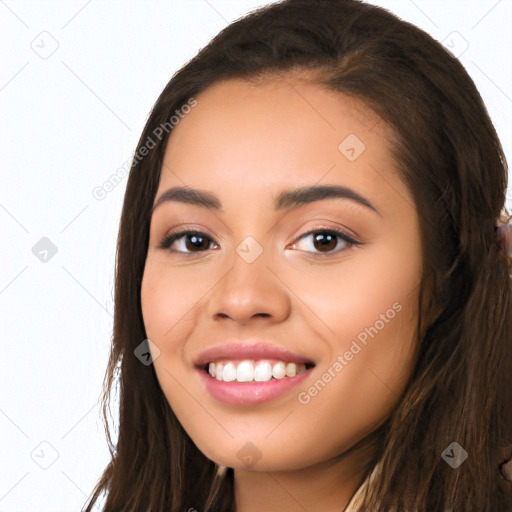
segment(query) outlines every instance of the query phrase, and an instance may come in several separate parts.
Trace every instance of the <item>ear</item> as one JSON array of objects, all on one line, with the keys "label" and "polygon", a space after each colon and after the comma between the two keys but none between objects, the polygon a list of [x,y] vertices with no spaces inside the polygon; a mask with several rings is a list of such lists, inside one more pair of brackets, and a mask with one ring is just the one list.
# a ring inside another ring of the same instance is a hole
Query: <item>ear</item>
[{"label": "ear", "polygon": [[502,477],[507,481],[512,483],[512,455],[509,459],[504,462],[500,464],[500,472]]}]

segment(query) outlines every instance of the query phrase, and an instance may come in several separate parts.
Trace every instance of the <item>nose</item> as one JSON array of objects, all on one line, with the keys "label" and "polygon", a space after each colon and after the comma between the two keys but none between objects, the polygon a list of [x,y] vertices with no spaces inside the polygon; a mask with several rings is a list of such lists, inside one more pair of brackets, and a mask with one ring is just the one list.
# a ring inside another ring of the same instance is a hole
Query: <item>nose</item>
[{"label": "nose", "polygon": [[261,319],[265,318],[267,323],[276,323],[284,321],[290,314],[291,304],[290,291],[280,277],[270,268],[262,255],[251,263],[247,263],[244,259],[236,255],[234,259],[233,265],[213,288],[209,297],[208,310],[209,317],[215,321],[223,320],[227,321],[231,320],[240,324],[245,324],[257,318]]}]

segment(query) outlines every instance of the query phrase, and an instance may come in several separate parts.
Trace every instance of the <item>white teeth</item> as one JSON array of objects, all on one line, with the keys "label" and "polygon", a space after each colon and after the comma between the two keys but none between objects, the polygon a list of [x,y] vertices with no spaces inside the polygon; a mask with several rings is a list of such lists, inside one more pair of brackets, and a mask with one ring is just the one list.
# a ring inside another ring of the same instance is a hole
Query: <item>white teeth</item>
[{"label": "white teeth", "polygon": [[288,363],[286,366],[286,376],[291,377],[295,376],[296,375],[297,367],[294,363]]},{"label": "white teeth", "polygon": [[213,377],[221,381],[230,382],[234,381],[241,382],[266,382],[275,379],[281,379],[287,377],[293,377],[302,373],[306,370],[306,365],[302,363],[298,364],[290,362],[286,363],[282,361],[278,361],[271,365],[270,361],[266,360],[257,361],[245,360],[236,364],[230,361],[222,362],[211,362],[208,366],[208,373]]},{"label": "white teeth", "polygon": [[226,382],[234,381],[236,379],[237,375],[236,369],[234,364],[230,362],[228,362],[224,367],[222,375],[222,380]]},{"label": "white teeth", "polygon": [[[223,363],[217,363],[215,366],[215,376],[217,380],[223,380]],[[215,364],[214,362],[213,364]]]},{"label": "white teeth", "polygon": [[272,371],[273,377],[277,379],[281,379],[285,377],[286,374],[285,365],[283,362],[277,362],[273,367]]},{"label": "white teeth", "polygon": [[255,372],[254,380],[256,381],[263,382],[271,380],[272,376],[272,367],[268,361],[261,361],[256,365]]},{"label": "white teeth", "polygon": [[236,371],[237,381],[240,382],[248,382],[253,381],[255,372],[253,365],[251,361],[242,361],[238,366]]}]

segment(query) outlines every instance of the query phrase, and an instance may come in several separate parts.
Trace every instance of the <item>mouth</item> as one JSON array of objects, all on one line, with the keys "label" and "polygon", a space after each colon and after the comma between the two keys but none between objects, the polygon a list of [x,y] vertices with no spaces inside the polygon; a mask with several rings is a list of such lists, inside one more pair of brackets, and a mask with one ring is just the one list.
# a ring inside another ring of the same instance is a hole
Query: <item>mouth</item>
[{"label": "mouth", "polygon": [[271,341],[252,340],[253,344],[247,340],[241,343],[226,341],[209,347],[202,352],[193,363],[201,382],[201,387],[215,399],[228,404],[239,405],[256,405],[286,394],[310,377],[316,362],[304,355],[273,344]]},{"label": "mouth", "polygon": [[315,366],[315,363],[298,363],[266,359],[268,360],[241,360],[237,361],[229,360],[215,361],[196,368],[206,391],[215,399],[226,404],[237,406],[246,406],[257,405],[273,400],[290,392],[309,377]]}]

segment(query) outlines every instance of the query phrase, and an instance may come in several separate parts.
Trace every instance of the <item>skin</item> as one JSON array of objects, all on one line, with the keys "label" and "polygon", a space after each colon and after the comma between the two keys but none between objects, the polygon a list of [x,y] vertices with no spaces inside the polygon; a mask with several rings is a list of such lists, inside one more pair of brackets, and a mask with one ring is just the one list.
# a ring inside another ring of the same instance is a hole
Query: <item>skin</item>
[{"label": "skin", "polygon": [[[398,176],[389,148],[389,132],[377,116],[355,100],[291,75],[251,84],[232,79],[212,85],[196,97],[198,105],[174,128],[167,147],[156,199],[171,186],[187,186],[215,193],[224,209],[216,213],[199,206],[176,202],[162,203],[153,213],[141,294],[142,309],[147,335],[160,351],[154,362],[157,378],[176,416],[199,449],[214,462],[235,469],[235,496],[238,512],[307,510],[311,512],[341,510],[361,481],[361,467],[372,455],[363,439],[389,416],[410,376],[414,362],[418,288],[422,270],[418,218],[411,195]],[[268,402],[252,406],[228,405],[209,395],[193,362],[205,348],[225,340],[247,341],[256,336],[312,359],[317,364],[305,383]],[[370,201],[379,213],[348,198],[326,199],[276,213],[272,203],[279,192],[292,187],[329,184],[350,187]],[[362,348],[307,404],[297,399],[330,369],[365,329],[374,325],[395,303],[402,307]],[[199,230],[209,237],[198,251],[185,236],[173,243],[174,251],[157,247],[171,230]],[[362,244],[352,247],[340,238],[325,250],[307,231],[343,230]],[[263,253],[249,265],[235,250],[250,235],[262,246]],[[337,147],[350,134],[355,134],[367,147],[351,162]],[[250,468],[237,454],[250,441],[261,458]],[[362,439],[358,449],[345,453]]]}]

